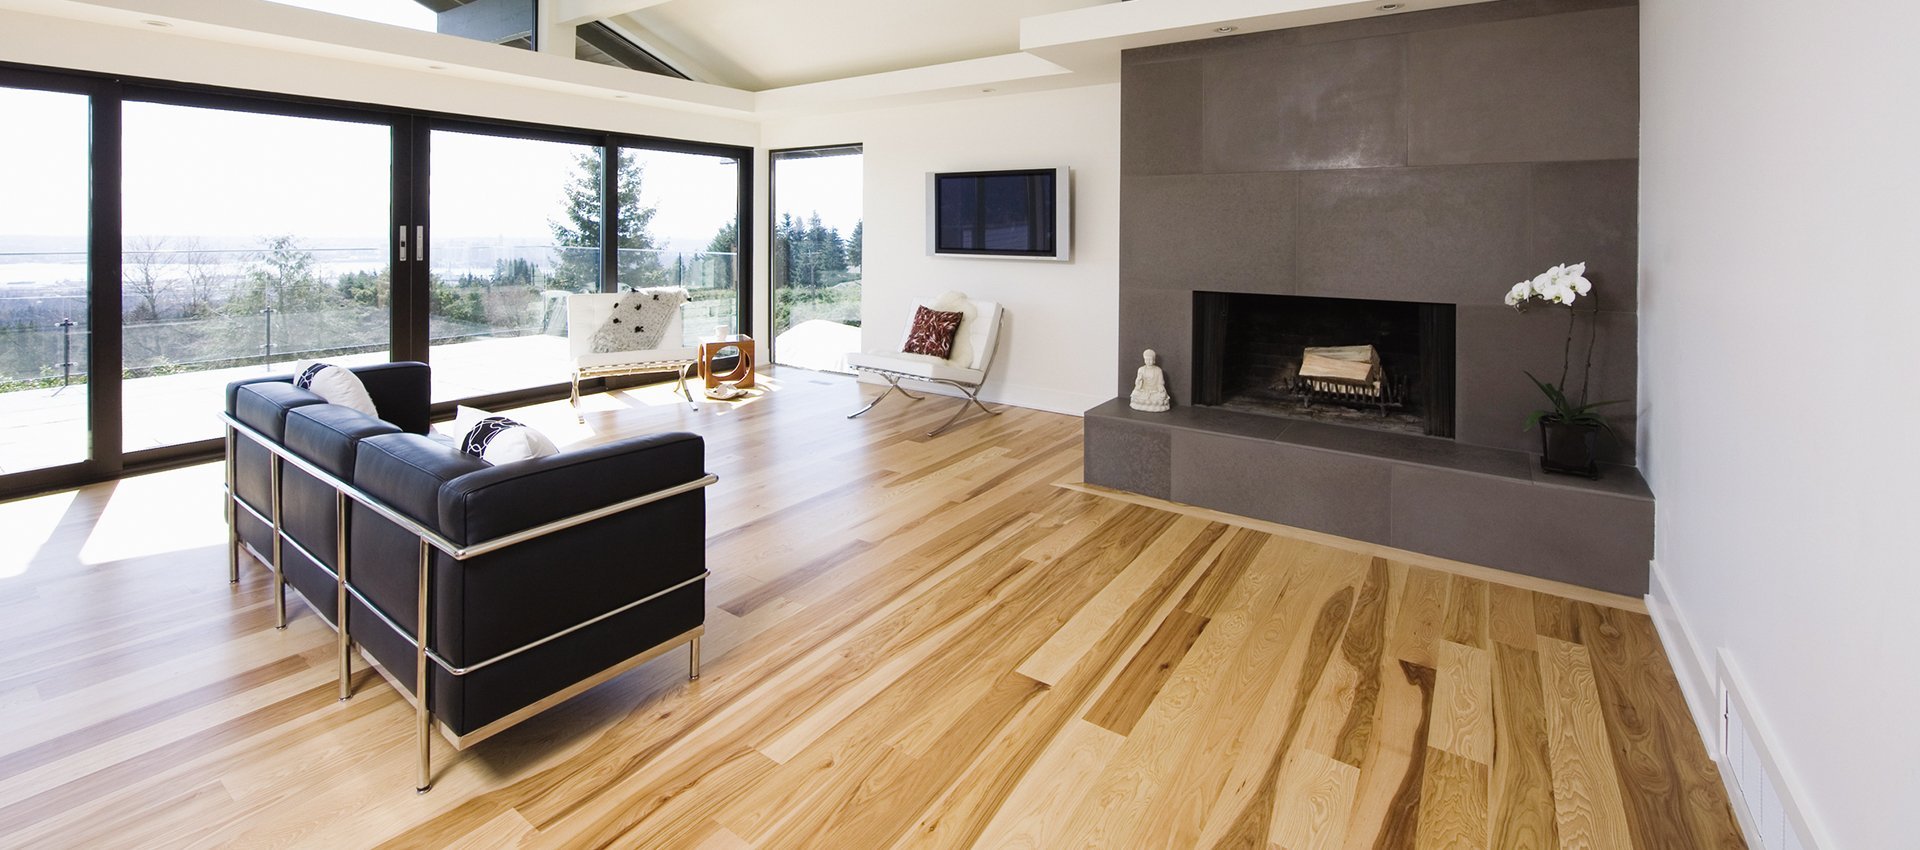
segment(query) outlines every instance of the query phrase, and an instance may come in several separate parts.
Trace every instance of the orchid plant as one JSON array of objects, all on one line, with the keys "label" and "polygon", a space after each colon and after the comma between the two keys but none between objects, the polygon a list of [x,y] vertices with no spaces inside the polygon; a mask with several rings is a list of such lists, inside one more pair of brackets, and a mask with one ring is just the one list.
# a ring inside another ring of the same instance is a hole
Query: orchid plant
[{"label": "orchid plant", "polygon": [[[1611,427],[1596,409],[1619,401],[1588,402],[1587,397],[1592,363],[1594,334],[1590,334],[1577,405],[1566,392],[1577,319],[1580,313],[1572,308],[1577,299],[1593,293],[1593,285],[1585,276],[1586,264],[1558,265],[1533,278],[1513,285],[1504,300],[1507,305],[1523,313],[1536,302],[1567,306],[1569,315],[1568,331],[1563,349],[1563,365],[1559,381],[1555,383],[1544,382],[1529,372],[1525,373],[1544,394],[1552,406],[1550,410],[1537,410],[1527,418],[1526,426],[1531,428],[1543,420],[1555,420],[1569,424],[1592,426],[1611,431]],[[1595,306],[1589,313],[1597,313],[1597,294],[1593,294]]]}]

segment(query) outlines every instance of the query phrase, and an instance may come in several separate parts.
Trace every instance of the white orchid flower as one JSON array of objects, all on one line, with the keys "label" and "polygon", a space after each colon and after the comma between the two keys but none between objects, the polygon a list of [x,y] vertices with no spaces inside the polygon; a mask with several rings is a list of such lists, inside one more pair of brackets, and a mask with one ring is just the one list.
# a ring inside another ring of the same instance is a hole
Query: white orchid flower
[{"label": "white orchid flower", "polygon": [[1505,297],[1505,303],[1509,306],[1518,306],[1533,295],[1531,281],[1521,281],[1513,286]]}]

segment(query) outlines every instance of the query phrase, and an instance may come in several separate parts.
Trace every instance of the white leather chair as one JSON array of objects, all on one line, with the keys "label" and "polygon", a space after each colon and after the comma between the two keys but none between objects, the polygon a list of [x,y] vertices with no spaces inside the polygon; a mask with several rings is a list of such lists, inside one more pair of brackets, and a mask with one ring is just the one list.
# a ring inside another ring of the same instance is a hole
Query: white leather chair
[{"label": "white leather chair", "polygon": [[[901,381],[908,380],[949,385],[958,389],[966,396],[952,418],[927,434],[937,435],[958,420],[970,404],[991,415],[998,415],[1000,411],[989,409],[978,399],[978,393],[991,367],[1004,312],[998,303],[974,299],[965,299],[962,318],[950,356],[944,359],[902,351],[911,328],[911,312],[898,345],[891,350],[873,350],[847,354],[847,363],[855,371],[877,375],[890,385],[868,405],[847,418],[863,415],[896,390],[911,399],[919,400],[900,385]],[[915,305],[939,310],[938,299],[923,299]]]},{"label": "white leather chair", "polygon": [[624,293],[576,293],[569,297],[567,303],[569,355],[573,365],[571,401],[577,412],[580,382],[584,379],[671,371],[678,375],[677,389],[693,406],[694,402],[686,383],[687,372],[696,364],[696,348],[681,345],[684,338],[682,312],[674,313],[662,338],[660,349],[597,353],[592,351],[592,340],[597,330],[611,317],[615,304]]}]

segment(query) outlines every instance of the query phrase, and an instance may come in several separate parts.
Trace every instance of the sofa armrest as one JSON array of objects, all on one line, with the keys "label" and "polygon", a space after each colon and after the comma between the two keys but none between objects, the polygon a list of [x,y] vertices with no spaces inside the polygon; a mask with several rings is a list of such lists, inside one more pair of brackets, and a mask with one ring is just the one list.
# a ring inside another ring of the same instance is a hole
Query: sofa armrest
[{"label": "sofa armrest", "polygon": [[704,439],[691,433],[668,433],[626,439],[595,447],[490,467],[450,480],[440,492],[438,526],[448,539],[463,546],[474,544],[704,478]]},{"label": "sofa armrest", "polygon": [[441,490],[448,483],[465,475],[488,468],[484,460],[451,449],[427,437],[406,432],[368,437],[360,441],[354,460],[353,484],[360,490],[426,527],[436,529]]},{"label": "sofa armrest", "polygon": [[425,435],[430,427],[430,368],[424,363],[407,361],[360,366],[351,369],[362,381],[381,418],[408,433]]}]

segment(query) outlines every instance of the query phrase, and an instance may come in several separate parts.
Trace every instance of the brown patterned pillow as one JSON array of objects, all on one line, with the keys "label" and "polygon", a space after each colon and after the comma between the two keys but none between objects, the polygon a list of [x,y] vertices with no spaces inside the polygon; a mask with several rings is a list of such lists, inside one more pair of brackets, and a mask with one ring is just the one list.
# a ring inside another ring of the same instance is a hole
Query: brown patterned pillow
[{"label": "brown patterned pillow", "polygon": [[928,355],[944,359],[950,356],[957,331],[963,315],[960,311],[950,312],[938,311],[921,305],[916,311],[907,341],[903,348],[903,352]]}]

